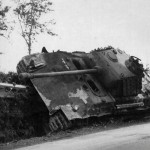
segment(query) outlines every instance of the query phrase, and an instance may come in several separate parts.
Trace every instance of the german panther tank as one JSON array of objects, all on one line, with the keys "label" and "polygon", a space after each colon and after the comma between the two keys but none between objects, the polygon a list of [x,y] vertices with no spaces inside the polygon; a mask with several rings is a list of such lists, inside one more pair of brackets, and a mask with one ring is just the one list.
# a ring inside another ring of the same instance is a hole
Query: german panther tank
[{"label": "german panther tank", "polygon": [[145,104],[144,98],[137,98],[137,95],[141,93],[143,72],[144,70],[139,58],[134,56],[130,56],[123,51],[119,49],[115,49],[112,47],[102,48],[98,48],[88,53],[82,52],[73,52],[71,53],[60,51],[48,53],[38,53],[30,55],[23,57],[21,61],[17,64],[17,70],[21,78],[29,78],[33,84],[39,95],[47,107],[49,111],[49,126],[52,131],[69,128],[76,121],[95,116],[97,117],[106,115],[111,114],[119,110],[125,109],[129,109],[144,108]]}]

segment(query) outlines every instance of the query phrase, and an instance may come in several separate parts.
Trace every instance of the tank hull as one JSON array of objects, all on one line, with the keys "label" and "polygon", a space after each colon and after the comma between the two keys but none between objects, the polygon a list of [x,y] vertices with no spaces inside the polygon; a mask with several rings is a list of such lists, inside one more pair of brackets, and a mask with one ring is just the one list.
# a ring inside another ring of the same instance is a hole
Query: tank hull
[{"label": "tank hull", "polygon": [[[53,132],[59,129],[65,129],[71,127],[74,120],[83,119],[95,116],[99,117],[104,115],[113,114],[116,110],[144,107],[143,97],[139,99],[135,97],[140,93],[141,87],[142,74],[136,74],[129,70],[125,64],[126,61],[129,60],[130,56],[121,51],[117,53],[112,49],[106,49],[104,50],[99,50],[93,51],[89,53],[79,53],[81,54],[62,52],[61,51],[50,53],[42,53],[30,55],[23,58],[19,63],[17,67],[18,73],[27,73],[26,75],[31,81],[33,85],[36,90],[49,111],[50,118],[49,123],[50,128]],[[100,70],[95,69],[98,67]]]}]

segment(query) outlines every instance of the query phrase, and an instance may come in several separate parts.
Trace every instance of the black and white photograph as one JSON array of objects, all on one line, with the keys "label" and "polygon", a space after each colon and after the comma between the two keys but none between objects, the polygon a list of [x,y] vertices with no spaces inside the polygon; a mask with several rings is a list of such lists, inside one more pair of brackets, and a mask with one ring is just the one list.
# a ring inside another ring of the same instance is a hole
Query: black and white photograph
[{"label": "black and white photograph", "polygon": [[0,150],[150,150],[150,50],[150,0],[0,0]]}]

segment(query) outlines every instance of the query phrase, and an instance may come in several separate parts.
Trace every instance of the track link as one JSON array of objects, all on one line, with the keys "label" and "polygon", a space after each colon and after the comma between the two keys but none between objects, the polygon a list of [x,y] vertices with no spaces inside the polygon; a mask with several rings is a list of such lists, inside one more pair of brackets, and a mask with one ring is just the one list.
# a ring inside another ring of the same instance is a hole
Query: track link
[{"label": "track link", "polygon": [[59,110],[56,112],[51,116],[50,115],[49,124],[50,130],[53,132],[61,130],[65,130],[71,127],[72,125],[71,121],[69,121],[61,110]]}]

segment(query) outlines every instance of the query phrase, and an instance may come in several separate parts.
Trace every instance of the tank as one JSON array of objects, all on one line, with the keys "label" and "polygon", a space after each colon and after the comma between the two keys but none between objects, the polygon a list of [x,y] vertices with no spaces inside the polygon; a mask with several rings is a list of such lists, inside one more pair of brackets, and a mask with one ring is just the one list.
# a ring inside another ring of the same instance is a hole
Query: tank
[{"label": "tank", "polygon": [[140,59],[134,56],[130,56],[123,51],[119,49],[115,49],[112,47],[108,47],[106,48],[99,48],[92,51],[88,53],[82,52],[73,52],[71,53],[60,51],[49,53],[38,53],[30,55],[23,57],[21,61],[17,64],[17,70],[20,78],[26,78],[30,79],[34,87],[37,91],[42,100],[49,111],[49,126],[52,131],[62,130],[71,127],[77,121],[96,116],[97,117],[112,114],[119,110],[128,109],[145,108],[145,103],[144,98],[136,98],[141,93],[143,72],[144,72],[143,65],[140,60]]}]

